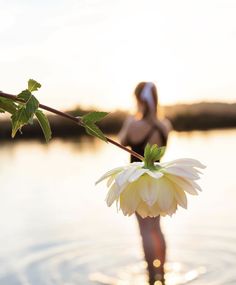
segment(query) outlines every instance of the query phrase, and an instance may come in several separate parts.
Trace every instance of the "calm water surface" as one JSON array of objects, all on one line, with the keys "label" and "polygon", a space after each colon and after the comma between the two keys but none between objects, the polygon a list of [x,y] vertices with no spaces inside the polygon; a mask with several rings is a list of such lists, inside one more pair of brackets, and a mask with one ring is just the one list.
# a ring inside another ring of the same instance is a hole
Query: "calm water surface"
[{"label": "calm water surface", "polygon": [[[2,143],[0,149],[0,230],[0,285],[90,285],[95,284],[138,285],[145,284],[146,276],[142,250],[137,225],[134,217],[124,217],[121,213],[117,213],[115,207],[107,208],[104,201],[106,193],[105,185],[94,186],[94,182],[107,170],[128,162],[127,154],[111,145],[107,145],[96,140],[84,139],[78,141],[69,141],[53,140],[48,146],[35,141],[27,142]],[[171,218],[162,218],[162,226],[166,236],[168,247],[168,258],[166,266],[167,276],[167,285],[183,284],[204,285],[236,284],[236,174],[235,169],[236,153],[235,148],[236,130],[180,133],[171,133],[167,152],[163,161],[182,157],[192,157],[198,159],[208,166],[200,183],[204,191],[198,197],[190,197],[188,210],[180,210]]]}]

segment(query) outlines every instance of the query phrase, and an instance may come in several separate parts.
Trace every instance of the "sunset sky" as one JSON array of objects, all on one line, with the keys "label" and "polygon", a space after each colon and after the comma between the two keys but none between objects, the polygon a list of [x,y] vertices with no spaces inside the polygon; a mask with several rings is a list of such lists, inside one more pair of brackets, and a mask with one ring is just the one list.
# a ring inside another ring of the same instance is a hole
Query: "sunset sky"
[{"label": "sunset sky", "polygon": [[42,87],[37,96],[42,103],[63,109],[69,108],[75,105],[92,106],[106,110],[119,108],[126,109],[132,109],[134,105],[132,94],[136,84],[140,81],[154,81],[157,85],[161,104],[170,104],[186,102],[213,101],[236,102],[236,0],[73,0],[43,0],[39,1],[31,0],[14,0],[8,1],[0,0],[0,90],[10,93],[15,94],[25,88],[28,79],[33,78],[41,83]]}]

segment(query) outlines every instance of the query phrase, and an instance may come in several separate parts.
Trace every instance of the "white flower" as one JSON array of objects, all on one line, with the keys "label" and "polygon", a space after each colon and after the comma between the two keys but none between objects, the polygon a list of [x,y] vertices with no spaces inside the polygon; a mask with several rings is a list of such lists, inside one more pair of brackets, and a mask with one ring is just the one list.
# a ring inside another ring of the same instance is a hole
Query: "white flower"
[{"label": "white flower", "polygon": [[197,168],[206,168],[199,161],[192,159],[184,158],[165,163],[154,163],[155,169],[151,170],[144,167],[144,162],[135,162],[123,167],[113,169],[104,174],[96,183],[96,184],[106,179],[109,190],[106,199],[107,205],[111,206],[115,200],[125,215],[132,215],[135,211],[144,218],[148,216],[152,217],[170,215],[176,212],[178,204],[183,208],[187,208],[187,200],[186,193],[193,195],[198,195],[198,190],[201,191],[200,186],[194,181],[200,178],[198,174],[202,173]]}]

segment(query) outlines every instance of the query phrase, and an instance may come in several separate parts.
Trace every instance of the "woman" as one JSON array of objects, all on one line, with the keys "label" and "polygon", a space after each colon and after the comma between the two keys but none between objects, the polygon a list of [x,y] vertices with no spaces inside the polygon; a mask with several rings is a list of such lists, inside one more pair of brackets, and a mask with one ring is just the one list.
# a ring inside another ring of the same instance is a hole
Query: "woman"
[{"label": "woman", "polygon": [[[121,144],[132,147],[131,148],[139,154],[143,155],[146,144],[156,144],[159,146],[165,146],[167,142],[167,139],[171,126],[168,120],[160,121],[157,117],[157,110],[158,100],[156,86],[150,82],[142,82],[137,85],[134,92],[137,102],[137,116],[130,116],[125,122],[119,134]],[[144,219],[136,213],[142,239],[144,252],[147,263],[149,275],[149,280],[150,284],[154,284],[157,280],[162,281],[157,284],[164,284],[164,267],[166,251],[166,247],[165,240],[160,227],[160,217],[152,218],[149,217]],[[137,157],[131,156],[131,162],[138,161]]]}]

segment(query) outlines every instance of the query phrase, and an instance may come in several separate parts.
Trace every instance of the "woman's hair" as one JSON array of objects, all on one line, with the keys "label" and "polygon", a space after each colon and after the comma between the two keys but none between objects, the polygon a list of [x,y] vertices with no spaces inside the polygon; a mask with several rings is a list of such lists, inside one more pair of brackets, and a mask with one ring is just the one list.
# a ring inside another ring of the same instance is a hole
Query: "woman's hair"
[{"label": "woman's hair", "polygon": [[136,87],[134,91],[134,93],[138,102],[139,103],[144,106],[142,113],[143,118],[150,114],[154,116],[156,116],[157,111],[158,99],[157,90],[155,85],[151,82],[140,82]]}]

